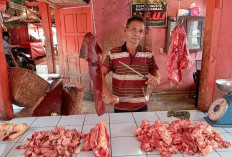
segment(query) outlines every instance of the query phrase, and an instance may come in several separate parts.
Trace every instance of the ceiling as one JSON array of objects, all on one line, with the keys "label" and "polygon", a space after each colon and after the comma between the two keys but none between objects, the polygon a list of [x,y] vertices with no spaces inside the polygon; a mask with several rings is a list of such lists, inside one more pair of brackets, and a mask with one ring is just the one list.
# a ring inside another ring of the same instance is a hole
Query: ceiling
[{"label": "ceiling", "polygon": [[[23,9],[25,10],[17,10],[13,8],[7,8],[6,10],[2,15],[2,17],[4,18],[0,19],[1,22],[3,20],[6,27],[14,27],[19,26],[14,24],[21,23],[28,23],[40,22],[41,18],[39,13],[39,9],[38,6],[28,6]],[[81,7],[88,6],[90,2],[90,0],[25,0],[25,2],[44,2],[50,5],[51,9],[51,14],[52,22],[54,22],[54,9],[57,8],[64,8],[77,7]]]},{"label": "ceiling", "polygon": [[81,7],[86,5],[89,4],[90,0],[39,0],[37,1],[42,1],[48,3],[51,7],[56,8],[61,8],[76,7]]}]

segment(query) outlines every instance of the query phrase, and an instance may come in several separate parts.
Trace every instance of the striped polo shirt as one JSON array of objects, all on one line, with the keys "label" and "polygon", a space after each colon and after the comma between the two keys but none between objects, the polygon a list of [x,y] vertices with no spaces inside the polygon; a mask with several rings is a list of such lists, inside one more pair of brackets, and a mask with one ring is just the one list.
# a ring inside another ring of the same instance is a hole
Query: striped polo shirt
[{"label": "striped polo shirt", "polygon": [[148,103],[149,99],[149,95],[148,95],[146,82],[143,78],[132,71],[128,69],[119,63],[120,61],[126,64],[137,71],[144,75],[152,74],[156,70],[158,70],[158,67],[155,62],[154,56],[152,52],[146,48],[144,48],[139,44],[137,48],[137,53],[133,57],[129,52],[126,47],[126,43],[119,47],[113,48],[106,57],[103,66],[105,66],[108,70],[113,72],[112,79],[112,91],[113,95],[117,96],[122,98],[119,103],[114,106],[116,109],[125,110],[131,111],[136,110],[144,106]]}]

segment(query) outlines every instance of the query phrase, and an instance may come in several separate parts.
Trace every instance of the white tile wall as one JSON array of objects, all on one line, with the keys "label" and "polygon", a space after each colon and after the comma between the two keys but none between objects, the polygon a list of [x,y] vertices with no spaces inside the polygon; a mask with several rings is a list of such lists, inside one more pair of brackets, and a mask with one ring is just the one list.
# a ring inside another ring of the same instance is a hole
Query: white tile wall
[{"label": "white tile wall", "polygon": [[32,127],[53,127],[57,125],[59,120],[60,120],[61,116],[46,116],[42,117],[39,117],[35,120],[31,126]]},{"label": "white tile wall", "polygon": [[174,117],[167,117],[167,112],[169,111],[156,111],[156,113],[160,120],[164,121],[169,122],[176,120],[178,120],[178,118]]},{"label": "white tile wall", "polygon": [[232,133],[232,128],[225,128],[223,129],[230,133]]},{"label": "white tile wall", "polygon": [[232,155],[232,151],[227,151],[225,152],[218,152],[218,154],[222,157],[231,157]]},{"label": "white tile wall", "polygon": [[125,136],[129,137],[132,136],[130,137],[134,137],[135,136],[136,124],[134,123],[122,123],[120,124],[110,124],[111,132],[111,137],[120,137],[122,136],[127,137]]},{"label": "white tile wall", "polygon": [[20,118],[15,118],[9,121],[11,123],[19,124],[24,123],[25,123],[29,126],[35,121],[36,117],[18,117]]},{"label": "white tile wall", "polygon": [[80,134],[82,131],[82,126],[78,125],[79,126],[65,126],[65,129],[70,129],[68,130],[76,129]]},{"label": "white tile wall", "polygon": [[25,144],[23,143],[16,143],[7,155],[6,157],[22,157],[24,152],[24,149],[16,149],[17,146]]},{"label": "white tile wall", "polygon": [[93,151],[81,151],[79,155],[78,153],[76,157],[94,157],[94,155]]},{"label": "white tile wall", "polygon": [[61,126],[76,125],[80,125],[82,126],[84,121],[85,115],[72,115],[68,116],[62,116],[60,120],[59,121],[58,125],[56,126]]},{"label": "white tile wall", "polygon": [[139,141],[135,140],[137,139],[133,137],[118,137],[116,138],[111,138],[111,147],[113,148],[112,151],[112,156],[118,156],[135,155],[145,155],[146,153],[142,151],[141,152],[140,145]]},{"label": "white tile wall", "polygon": [[140,122],[141,123],[144,119],[145,121],[145,119],[150,121],[153,122],[154,122],[158,119],[159,119],[155,112],[147,112],[143,113],[139,112],[134,112],[133,115],[136,122]]},{"label": "white tile wall", "polygon": [[3,143],[5,144],[0,144],[0,156],[3,157],[7,155],[10,150],[11,150],[16,143]]},{"label": "white tile wall", "polygon": [[110,115],[110,123],[133,123],[135,122],[133,116],[131,112],[129,113],[112,113],[108,114]]},{"label": "white tile wall", "polygon": [[104,120],[107,122],[105,123],[109,123],[109,115],[110,114],[106,113],[101,116],[97,116],[97,114],[87,114],[85,118],[85,125],[95,125],[100,122]]}]

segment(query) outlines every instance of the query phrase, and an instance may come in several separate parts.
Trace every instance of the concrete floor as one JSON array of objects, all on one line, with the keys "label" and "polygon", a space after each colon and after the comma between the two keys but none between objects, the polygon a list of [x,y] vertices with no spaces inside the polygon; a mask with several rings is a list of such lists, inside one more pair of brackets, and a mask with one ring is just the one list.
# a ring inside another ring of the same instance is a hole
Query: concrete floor
[{"label": "concrete floor", "polygon": [[[159,111],[180,110],[196,110],[195,103],[193,96],[190,94],[152,94],[152,96],[151,95],[150,100],[148,106],[148,111]],[[87,114],[96,113],[95,110],[94,102],[90,101],[83,100],[82,107],[82,112],[83,114]],[[105,104],[107,113],[111,113],[115,111],[113,111],[113,106]]]},{"label": "concrete floor", "polygon": [[[195,102],[192,95],[188,94],[152,94],[148,106],[148,111],[160,111],[179,110],[196,110],[195,103]],[[95,105],[93,101],[91,101],[83,100],[82,105],[82,114],[94,114],[96,113],[95,109]],[[15,105],[13,105],[14,111],[16,117],[25,117],[30,116],[31,110],[26,108],[19,107]],[[113,107],[113,106],[105,104],[106,109],[106,113],[110,113],[114,112]]]}]

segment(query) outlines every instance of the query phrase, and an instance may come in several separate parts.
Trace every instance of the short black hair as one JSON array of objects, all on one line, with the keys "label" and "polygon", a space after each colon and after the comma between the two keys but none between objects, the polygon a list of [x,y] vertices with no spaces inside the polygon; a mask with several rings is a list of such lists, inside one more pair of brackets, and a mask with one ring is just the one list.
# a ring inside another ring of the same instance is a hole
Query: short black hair
[{"label": "short black hair", "polygon": [[10,37],[10,34],[8,32],[4,31],[3,33],[2,31],[2,35],[3,39],[5,35],[6,36]]},{"label": "short black hair", "polygon": [[126,28],[128,28],[128,27],[132,21],[137,21],[143,23],[145,26],[145,22],[144,18],[143,18],[139,16],[135,16],[130,18],[127,20]]}]

